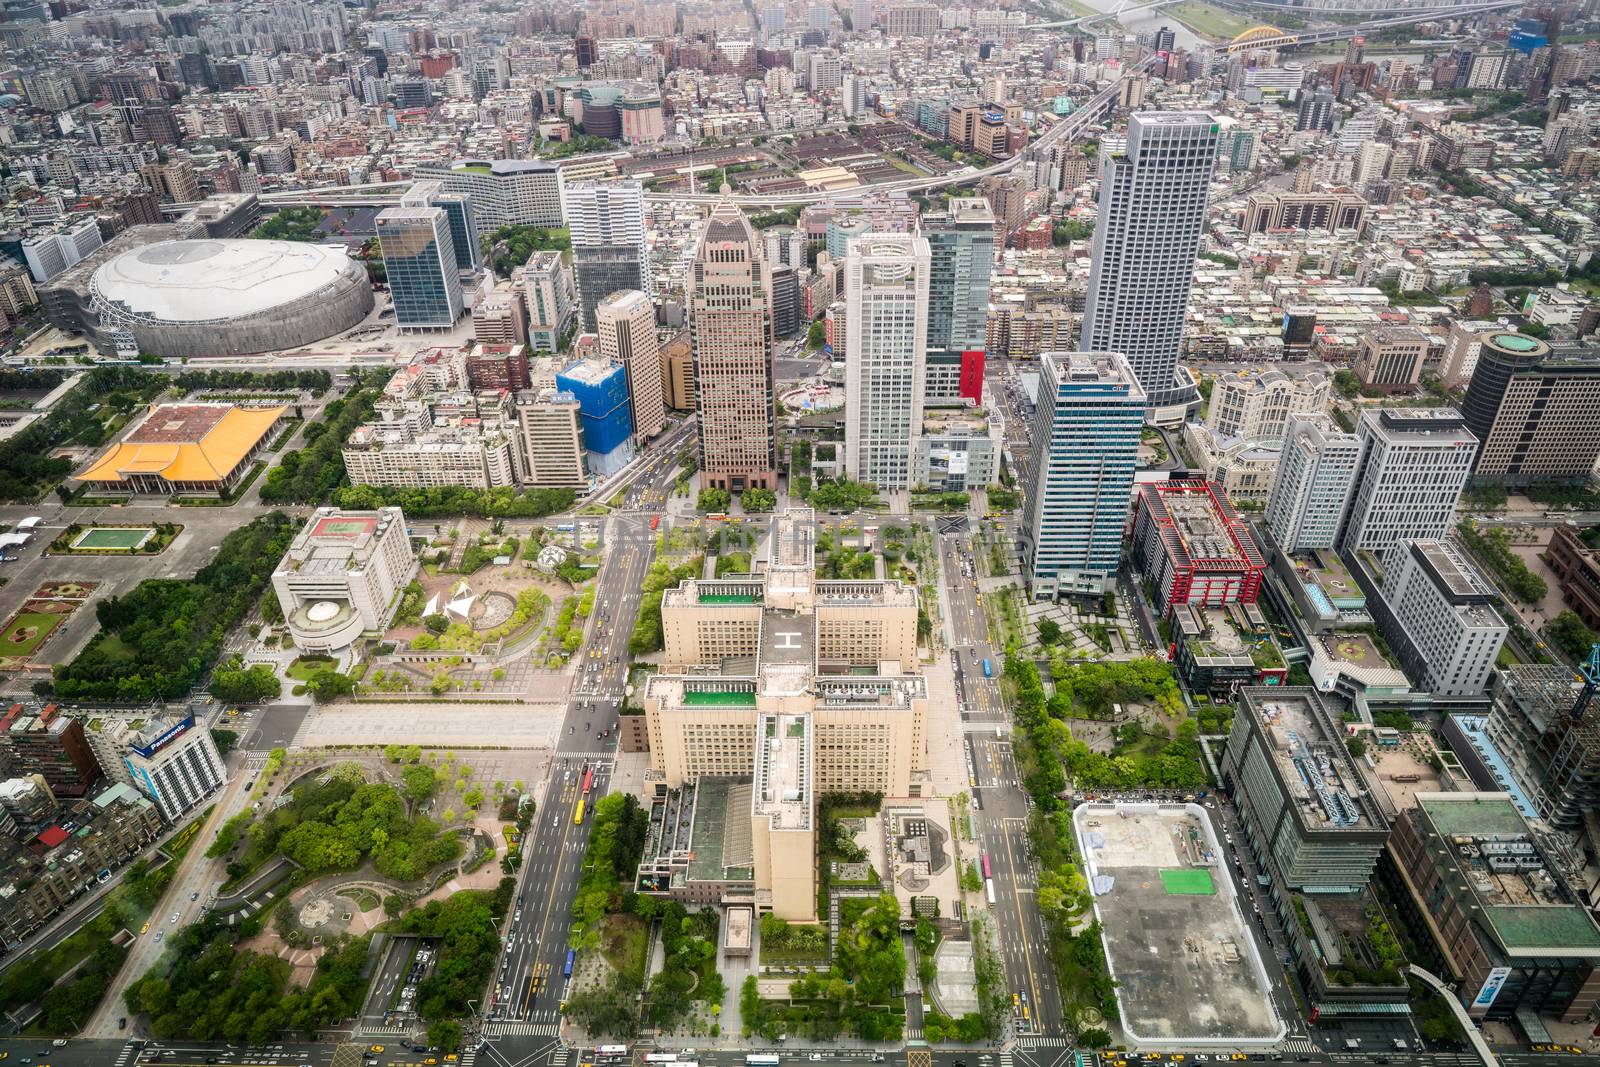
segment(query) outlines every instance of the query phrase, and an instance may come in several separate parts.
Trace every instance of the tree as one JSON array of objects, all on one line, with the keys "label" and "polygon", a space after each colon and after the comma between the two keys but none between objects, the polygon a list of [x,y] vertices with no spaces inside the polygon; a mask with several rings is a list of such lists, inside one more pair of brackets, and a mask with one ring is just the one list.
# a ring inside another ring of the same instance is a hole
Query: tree
[{"label": "tree", "polygon": [[427,1037],[430,1046],[452,1052],[460,1046],[462,1035],[462,1029],[458,1022],[451,1020],[439,1020],[430,1024],[427,1030]]},{"label": "tree", "polygon": [[1047,618],[1040,620],[1037,627],[1040,641],[1046,645],[1055,645],[1061,642],[1062,634],[1060,626],[1053,620]]},{"label": "tree", "polygon": [[236,747],[238,739],[237,731],[219,728],[212,730],[212,738],[220,756],[224,757]]},{"label": "tree", "polygon": [[725,513],[731,503],[731,495],[728,490],[712,487],[700,490],[697,501],[697,510],[703,513]]},{"label": "tree", "polygon": [[1360,758],[1365,754],[1367,747],[1365,739],[1358,737],[1349,737],[1346,742],[1348,751],[1353,757]]},{"label": "tree", "polygon": [[318,700],[327,701],[354,693],[355,681],[346,675],[331,669],[322,669],[310,676],[309,687]]},{"label": "tree", "polygon": [[437,780],[433,771],[426,767],[414,766],[406,766],[401,773],[407,798],[414,803],[424,802],[433,796],[437,787]]},{"label": "tree", "polygon": [[1359,392],[1361,385],[1359,377],[1352,371],[1348,369],[1341,369],[1335,372],[1333,381],[1336,391],[1342,396],[1353,399]]},{"label": "tree", "polygon": [[218,667],[213,673],[208,691],[217,700],[224,703],[255,703],[278,697],[281,693],[281,682],[270,666],[265,664],[256,664],[247,669]]},{"label": "tree", "polygon": [[430,632],[437,635],[442,635],[449,629],[450,623],[447,615],[436,613],[425,616],[422,621],[425,628]]},{"label": "tree", "polygon": [[812,321],[808,329],[807,338],[807,345],[812,350],[820,350],[826,344],[827,330],[826,324],[822,320]]},{"label": "tree", "polygon": [[760,488],[745,489],[741,494],[741,506],[745,512],[767,512],[773,510],[776,504],[776,494],[771,490]]},{"label": "tree", "polygon": [[1578,615],[1570,610],[1565,610],[1543,628],[1545,635],[1551,643],[1572,661],[1581,663],[1587,660],[1592,646],[1600,637],[1586,626]]}]

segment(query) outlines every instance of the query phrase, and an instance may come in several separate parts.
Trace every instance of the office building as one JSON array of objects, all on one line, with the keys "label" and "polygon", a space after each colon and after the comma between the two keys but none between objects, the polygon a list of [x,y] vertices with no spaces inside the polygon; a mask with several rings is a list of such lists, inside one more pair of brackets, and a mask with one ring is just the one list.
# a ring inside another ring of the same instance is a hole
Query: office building
[{"label": "office building", "polygon": [[1327,414],[1293,414],[1288,420],[1274,481],[1265,511],[1264,520],[1279,550],[1290,556],[1333,547],[1353,489],[1361,455],[1361,443],[1354,434],[1343,432]]},{"label": "office building", "polygon": [[1343,728],[1314,688],[1269,686],[1241,688],[1221,768],[1223,786],[1233,798],[1249,850],[1272,883],[1273,900],[1285,922],[1297,924],[1289,897],[1291,893],[1359,893],[1371,878],[1391,831],[1357,760],[1348,754]]},{"label": "office building", "polygon": [[302,651],[327,653],[343,650],[364,634],[380,635],[390,624],[400,600],[399,594],[415,575],[419,566],[407,535],[404,516],[398,507],[348,512],[332,507],[318,508],[292,542],[271,578],[291,638]]},{"label": "office building", "polygon": [[1442,540],[1453,524],[1455,509],[1470,472],[1478,444],[1459,412],[1449,408],[1388,408],[1363,410],[1356,432],[1362,453],[1338,544],[1343,552],[1369,551],[1378,559],[1402,540]]},{"label": "office building", "polygon": [[693,353],[702,488],[723,488],[735,493],[754,487],[776,489],[774,365],[770,275],[758,240],[744,215],[730,202],[722,201],[712,211],[691,263],[686,288]]},{"label": "office building", "polygon": [[1255,604],[1267,564],[1251,532],[1217,485],[1203,481],[1168,481],[1140,485],[1135,495],[1135,516],[1132,541],[1135,559],[1154,587],[1156,609],[1164,614],[1176,605],[1220,606],[1231,603]]},{"label": "office building", "polygon": [[1324,89],[1311,93],[1302,93],[1297,112],[1296,132],[1308,132],[1327,133],[1332,131],[1334,119],[1337,113],[1337,105],[1333,93]]},{"label": "office building", "polygon": [[1545,561],[1556,577],[1564,602],[1590,629],[1600,631],[1600,552],[1588,546],[1577,528],[1564,524],[1555,527],[1551,541],[1544,555]]},{"label": "office building", "polygon": [[798,272],[792,267],[776,266],[771,269],[773,330],[775,337],[783,338],[793,337],[799,330],[802,322],[800,290]]},{"label": "office building", "polygon": [[375,227],[382,251],[397,327],[405,329],[449,330],[463,313],[464,303],[448,216],[441,207],[401,207],[384,209],[376,218]]},{"label": "office building", "polygon": [[1393,881],[1401,891],[1389,894],[1388,907],[1397,908],[1438,959],[1430,969],[1460,990],[1460,1000],[1472,1018],[1512,1022],[1550,1014],[1564,1023],[1586,1023],[1600,992],[1600,933],[1567,864],[1550,851],[1549,836],[1531,826],[1505,792],[1432,792],[1414,794],[1413,805],[1398,813],[1391,842]]},{"label": "office building", "polygon": [[555,375],[555,384],[559,391],[571,393],[578,401],[582,420],[586,467],[592,476],[605,477],[620,471],[636,454],[633,433],[626,366],[603,357],[576,360]]},{"label": "office building", "polygon": [[890,490],[909,488],[914,435],[921,422],[928,309],[929,249],[927,239],[905,233],[863,236],[851,242],[845,262],[848,360],[845,375],[845,471],[855,480]]},{"label": "office building", "polygon": [[61,797],[83,797],[101,776],[101,769],[85,737],[81,723],[65,714],[53,703],[36,710],[19,703],[11,706],[0,718],[0,760],[9,775],[42,775],[54,795]]},{"label": "office building", "polygon": [[1405,637],[1398,652],[1403,666],[1420,679],[1421,689],[1449,696],[1478,696],[1485,693],[1508,627],[1493,608],[1494,594],[1475,567],[1448,541],[1403,541],[1391,549],[1383,562],[1383,597]]},{"label": "office building", "polygon": [[457,269],[463,271],[477,270],[483,265],[479,236],[470,195],[462,192],[445,192],[441,180],[434,179],[415,182],[401,198],[400,207],[437,207],[444,211],[449,224]]},{"label": "office building", "polygon": [[1482,335],[1478,359],[1461,408],[1467,426],[1480,441],[1473,473],[1475,482],[1515,486],[1546,482],[1582,484],[1588,480],[1600,455],[1600,355],[1586,352],[1558,356],[1543,341],[1519,333],[1497,332]]},{"label": "office building", "polygon": [[1004,444],[999,422],[983,409],[961,401],[925,404],[919,431],[914,438],[910,484],[924,486],[943,492],[971,492],[997,483]]},{"label": "office building", "polygon": [[1206,428],[1220,438],[1232,437],[1250,441],[1279,440],[1285,436],[1288,422],[1292,415],[1327,411],[1332,381],[1325,375],[1316,371],[1294,376],[1275,370],[1265,372],[1233,371],[1220,374],[1214,379],[1210,405],[1205,422]]},{"label": "office building", "polygon": [[1130,117],[1125,152],[1102,152],[1100,195],[1080,347],[1086,351],[1123,353],[1137,376],[1153,417],[1176,425],[1197,396],[1193,382],[1185,375],[1180,383],[1177,359],[1215,160],[1218,126],[1212,115],[1198,112],[1139,112]]},{"label": "office building", "polygon": [[[1504,324],[1493,321],[1474,321],[1470,319],[1451,319],[1442,355],[1439,374],[1441,383],[1452,390],[1468,384],[1473,376],[1481,353],[1484,335],[1505,332]],[[1487,319],[1492,310],[1492,304],[1482,317]],[[1477,294],[1472,299],[1477,302]]]},{"label": "office building", "polygon": [[641,445],[661,432],[666,424],[660,347],[656,336],[654,308],[649,298],[640,291],[616,291],[603,299],[597,308],[598,348],[601,357],[624,367],[631,414],[632,431],[636,442]]},{"label": "office building", "polygon": [[1030,478],[1020,534],[1023,564],[1030,595],[1035,601],[1070,594],[1098,595],[1109,589],[1118,569],[1131,496],[1146,397],[1127,359],[1116,353],[1056,353],[1041,354],[1039,401],[1034,410]]},{"label": "office building", "polygon": [[995,217],[984,197],[958,197],[950,200],[944,211],[923,217],[920,229],[930,248],[926,356],[923,374],[925,398],[929,401],[944,401],[963,397],[981,405],[991,273],[995,256]]},{"label": "office building", "polygon": [[94,215],[86,215],[58,231],[37,234],[22,241],[19,248],[35,283],[44,284],[86,258],[104,243]]},{"label": "office building", "polygon": [[[870,791],[889,797],[919,797],[928,791],[925,682],[918,672],[916,589],[897,580],[824,581],[816,578],[811,511],[792,508],[773,519],[754,574],[685,582],[662,594],[663,666],[645,685],[642,697],[652,767],[673,793],[659,802],[669,806],[689,801],[696,829],[676,850],[647,850],[639,875],[638,890],[686,899],[743,900],[784,919],[810,921],[816,914],[815,862],[816,797],[824,793]],[[730,845],[712,852],[694,844],[712,836]]]},{"label": "office building", "polygon": [[521,290],[527,321],[527,344],[532,351],[553,353],[559,350],[575,326],[578,312],[575,286],[571,269],[559,251],[535,251],[526,263],[513,272],[512,284]]},{"label": "office building", "polygon": [[1418,328],[1410,326],[1381,326],[1366,332],[1353,369],[1365,388],[1381,392],[1409,391],[1419,383],[1421,371],[1429,350],[1429,336]]},{"label": "office building", "polygon": [[198,807],[227,782],[228,773],[208,727],[190,715],[176,722],[160,719],[149,722],[128,741],[123,760],[133,785],[153,801],[163,818],[172,823]]},{"label": "office building", "polygon": [[528,485],[541,488],[584,488],[587,484],[584,462],[582,415],[577,397],[570,392],[558,390],[552,382],[515,394],[514,413],[519,446],[516,451],[522,465],[521,479]]},{"label": "office building", "polygon": [[645,231],[645,210],[642,184],[635,179],[615,182],[584,181],[567,183],[564,196],[572,247],[572,260],[583,330],[593,332],[596,328],[595,310],[602,299],[618,290],[637,290],[648,296],[652,291]]},{"label": "office building", "polygon": [[445,192],[466,194],[471,200],[473,220],[480,238],[505,226],[524,225],[551,228],[564,225],[561,171],[555,163],[538,160],[486,160],[464,159],[448,164],[419,164],[412,173],[418,180],[438,180]]},{"label": "office building", "polygon": [[1600,806],[1600,725],[1594,705],[1595,678],[1590,663],[1583,663],[1578,673],[1558,664],[1515,664],[1497,671],[1490,714],[1484,725],[1483,736],[1503,760],[1511,781],[1500,781],[1502,768],[1496,768],[1496,786],[1517,792],[1534,815],[1561,831],[1578,831]]},{"label": "office building", "polygon": [[438,488],[458,486],[480,490],[514,485],[516,480],[512,438],[498,421],[469,420],[418,429],[408,422],[372,422],[355,428],[341,450],[350,484],[410,488]]}]

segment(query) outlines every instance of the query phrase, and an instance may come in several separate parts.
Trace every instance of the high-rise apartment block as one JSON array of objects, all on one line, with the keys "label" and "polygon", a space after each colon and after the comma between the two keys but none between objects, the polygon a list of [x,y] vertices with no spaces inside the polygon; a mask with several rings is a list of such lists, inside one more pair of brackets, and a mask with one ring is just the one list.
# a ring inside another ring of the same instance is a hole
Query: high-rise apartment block
[{"label": "high-rise apartment block", "polygon": [[449,330],[462,315],[464,304],[450,226],[445,210],[437,207],[399,207],[385,209],[376,217],[375,228],[380,242],[397,325],[402,329]]},{"label": "high-rise apartment block", "polygon": [[[684,582],[662,595],[663,667],[649,679],[642,696],[652,766],[674,794],[657,801],[693,819],[688,846],[647,852],[639,870],[638,890],[708,903],[737,898],[789,920],[812,920],[816,913],[815,855],[819,794],[870,791],[889,797],[920,797],[927,787],[926,684],[918,672],[916,589],[897,580],[826,581],[815,578],[813,514],[807,509],[790,509],[774,519],[754,574]],[[714,863],[698,861],[693,843],[703,831],[724,842]]]},{"label": "high-rise apartment block", "polygon": [[1265,512],[1265,522],[1280,550],[1289,555],[1333,548],[1354,486],[1354,481],[1361,457],[1361,444],[1355,435],[1341,431],[1328,414],[1296,414],[1289,418],[1280,453],[1279,464]]},{"label": "high-rise apartment block", "polygon": [[572,260],[583,330],[596,330],[595,310],[604,297],[619,290],[635,290],[648,294],[652,291],[645,231],[645,211],[642,184],[635,179],[615,182],[585,181],[566,184],[564,199],[572,248]]},{"label": "high-rise apartment block", "polygon": [[1197,391],[1186,373],[1180,383],[1177,360],[1214,166],[1219,127],[1212,115],[1198,112],[1139,112],[1130,117],[1125,151],[1102,153],[1099,205],[1080,348],[1089,351],[1124,353],[1147,396],[1151,417],[1163,422],[1179,423]]},{"label": "high-rise apartment block", "polygon": [[1392,548],[1384,561],[1383,597],[1405,637],[1399,658],[1420,678],[1425,691],[1452,696],[1478,696],[1485,692],[1508,628],[1493,607],[1494,593],[1475,568],[1449,541],[1404,541]]},{"label": "high-rise apartment block", "polygon": [[53,703],[36,710],[21,704],[14,704],[0,716],[0,760],[11,774],[42,775],[55,796],[82,797],[101,775],[101,769],[85,737],[81,723],[65,714]]},{"label": "high-rise apartment block", "polygon": [[1040,357],[1041,383],[1034,419],[1029,484],[1020,538],[1030,596],[1037,601],[1067,594],[1097,595],[1107,590],[1117,571],[1132,490],[1146,397],[1126,359],[1117,353],[1046,353]]},{"label": "high-rise apartment block", "polygon": [[1581,484],[1588,480],[1600,455],[1600,357],[1588,352],[1560,356],[1541,340],[1519,333],[1497,332],[1482,335],[1478,359],[1461,408],[1467,425],[1480,441],[1474,472],[1474,481],[1514,486],[1550,481]]},{"label": "high-rise apartment block", "polygon": [[527,484],[542,488],[583,488],[588,484],[585,471],[581,413],[578,399],[572,393],[555,388],[553,377],[549,383],[536,383],[535,388],[515,395],[513,411],[523,464],[523,478]]},{"label": "high-rise apartment block", "polygon": [[625,367],[633,433],[636,441],[642,444],[660,433],[666,424],[660,348],[656,335],[654,306],[645,294],[635,290],[623,290],[609,294],[597,307],[598,347],[601,357]]},{"label": "high-rise apartment block", "polygon": [[1379,559],[1402,540],[1441,540],[1452,526],[1455,509],[1470,472],[1478,444],[1459,412],[1449,408],[1364,410],[1356,431],[1362,455],[1354,480],[1354,490],[1337,544],[1343,552],[1370,551]]},{"label": "high-rise apartment block", "polygon": [[853,479],[893,490],[909,488],[914,435],[921,425],[928,304],[929,249],[927,239],[905,233],[859,237],[851,242],[845,262],[848,359],[845,376],[845,469]]},{"label": "high-rise apartment block", "polygon": [[995,254],[995,219],[987,201],[981,197],[957,197],[949,201],[944,211],[923,217],[920,230],[928,242],[930,261],[924,394],[928,401],[953,400],[961,396],[981,405],[991,275]]},{"label": "high-rise apartment block", "polygon": [[560,349],[564,340],[573,328],[577,317],[577,300],[572,271],[559,251],[535,251],[524,265],[513,272],[512,283],[521,293],[526,313],[527,344],[533,351],[554,353]]},{"label": "high-rise apartment block", "polygon": [[760,242],[738,208],[726,200],[714,207],[697,247],[686,287],[694,361],[702,486],[738,492],[753,487],[776,489],[774,362],[770,273],[762,254]]}]

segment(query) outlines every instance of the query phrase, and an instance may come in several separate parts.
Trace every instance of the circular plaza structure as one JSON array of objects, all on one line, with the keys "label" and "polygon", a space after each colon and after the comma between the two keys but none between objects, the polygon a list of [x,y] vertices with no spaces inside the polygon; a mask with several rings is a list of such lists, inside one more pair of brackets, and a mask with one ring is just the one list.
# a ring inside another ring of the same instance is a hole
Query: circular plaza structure
[{"label": "circular plaza structure", "polygon": [[319,341],[362,322],[374,305],[372,289],[364,267],[339,248],[286,240],[166,240],[129,250],[98,267],[90,281],[90,302],[102,330],[127,333],[140,352],[166,357],[241,355],[288,349]]}]

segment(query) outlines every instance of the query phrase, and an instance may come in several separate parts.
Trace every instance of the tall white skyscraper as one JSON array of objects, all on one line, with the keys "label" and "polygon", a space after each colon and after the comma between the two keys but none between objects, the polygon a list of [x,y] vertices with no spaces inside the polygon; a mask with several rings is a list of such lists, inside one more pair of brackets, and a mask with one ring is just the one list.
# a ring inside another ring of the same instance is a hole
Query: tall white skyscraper
[{"label": "tall white skyscraper", "polygon": [[1214,166],[1220,126],[1211,115],[1199,112],[1139,112],[1130,117],[1125,152],[1101,154],[1098,213],[1080,347],[1087,351],[1113,351],[1125,354],[1147,396],[1152,419],[1175,424],[1184,420],[1182,406],[1195,399],[1195,386],[1186,373],[1179,379],[1177,362],[1195,262],[1206,216],[1207,194]]},{"label": "tall white skyscraper", "polygon": [[642,184],[635,179],[615,182],[582,181],[565,184],[563,195],[564,209],[572,245],[572,261],[583,330],[596,330],[595,308],[604,297],[619,290],[637,290],[649,295],[652,291],[645,231],[645,210]]},{"label": "tall white skyscraper", "polygon": [[1390,548],[1405,540],[1437,540],[1445,538],[1453,522],[1455,509],[1470,475],[1479,444],[1460,413],[1450,408],[1388,408],[1363,411],[1356,433],[1362,450],[1353,493],[1337,546],[1345,552],[1369,551],[1381,561]]},{"label": "tall white skyscraper", "polygon": [[927,333],[930,255],[927,239],[910,233],[860,236],[850,243],[845,265],[847,337],[845,467],[852,478],[888,489],[908,489],[913,451],[912,436],[920,432],[924,395],[924,359]]},{"label": "tall white skyscraper", "polygon": [[1362,447],[1354,435],[1341,431],[1328,415],[1320,413],[1290,414],[1278,466],[1265,513],[1265,521],[1281,551],[1289,555],[1333,547],[1354,483]]},{"label": "tall white skyscraper", "polygon": [[1057,352],[1041,354],[1039,401],[1035,409],[1028,493],[1020,533],[1027,584],[1033,600],[1050,599],[1066,594],[1098,595],[1109,588],[1119,566],[1124,527],[1129,512],[1146,396],[1126,358],[1117,353]]}]

